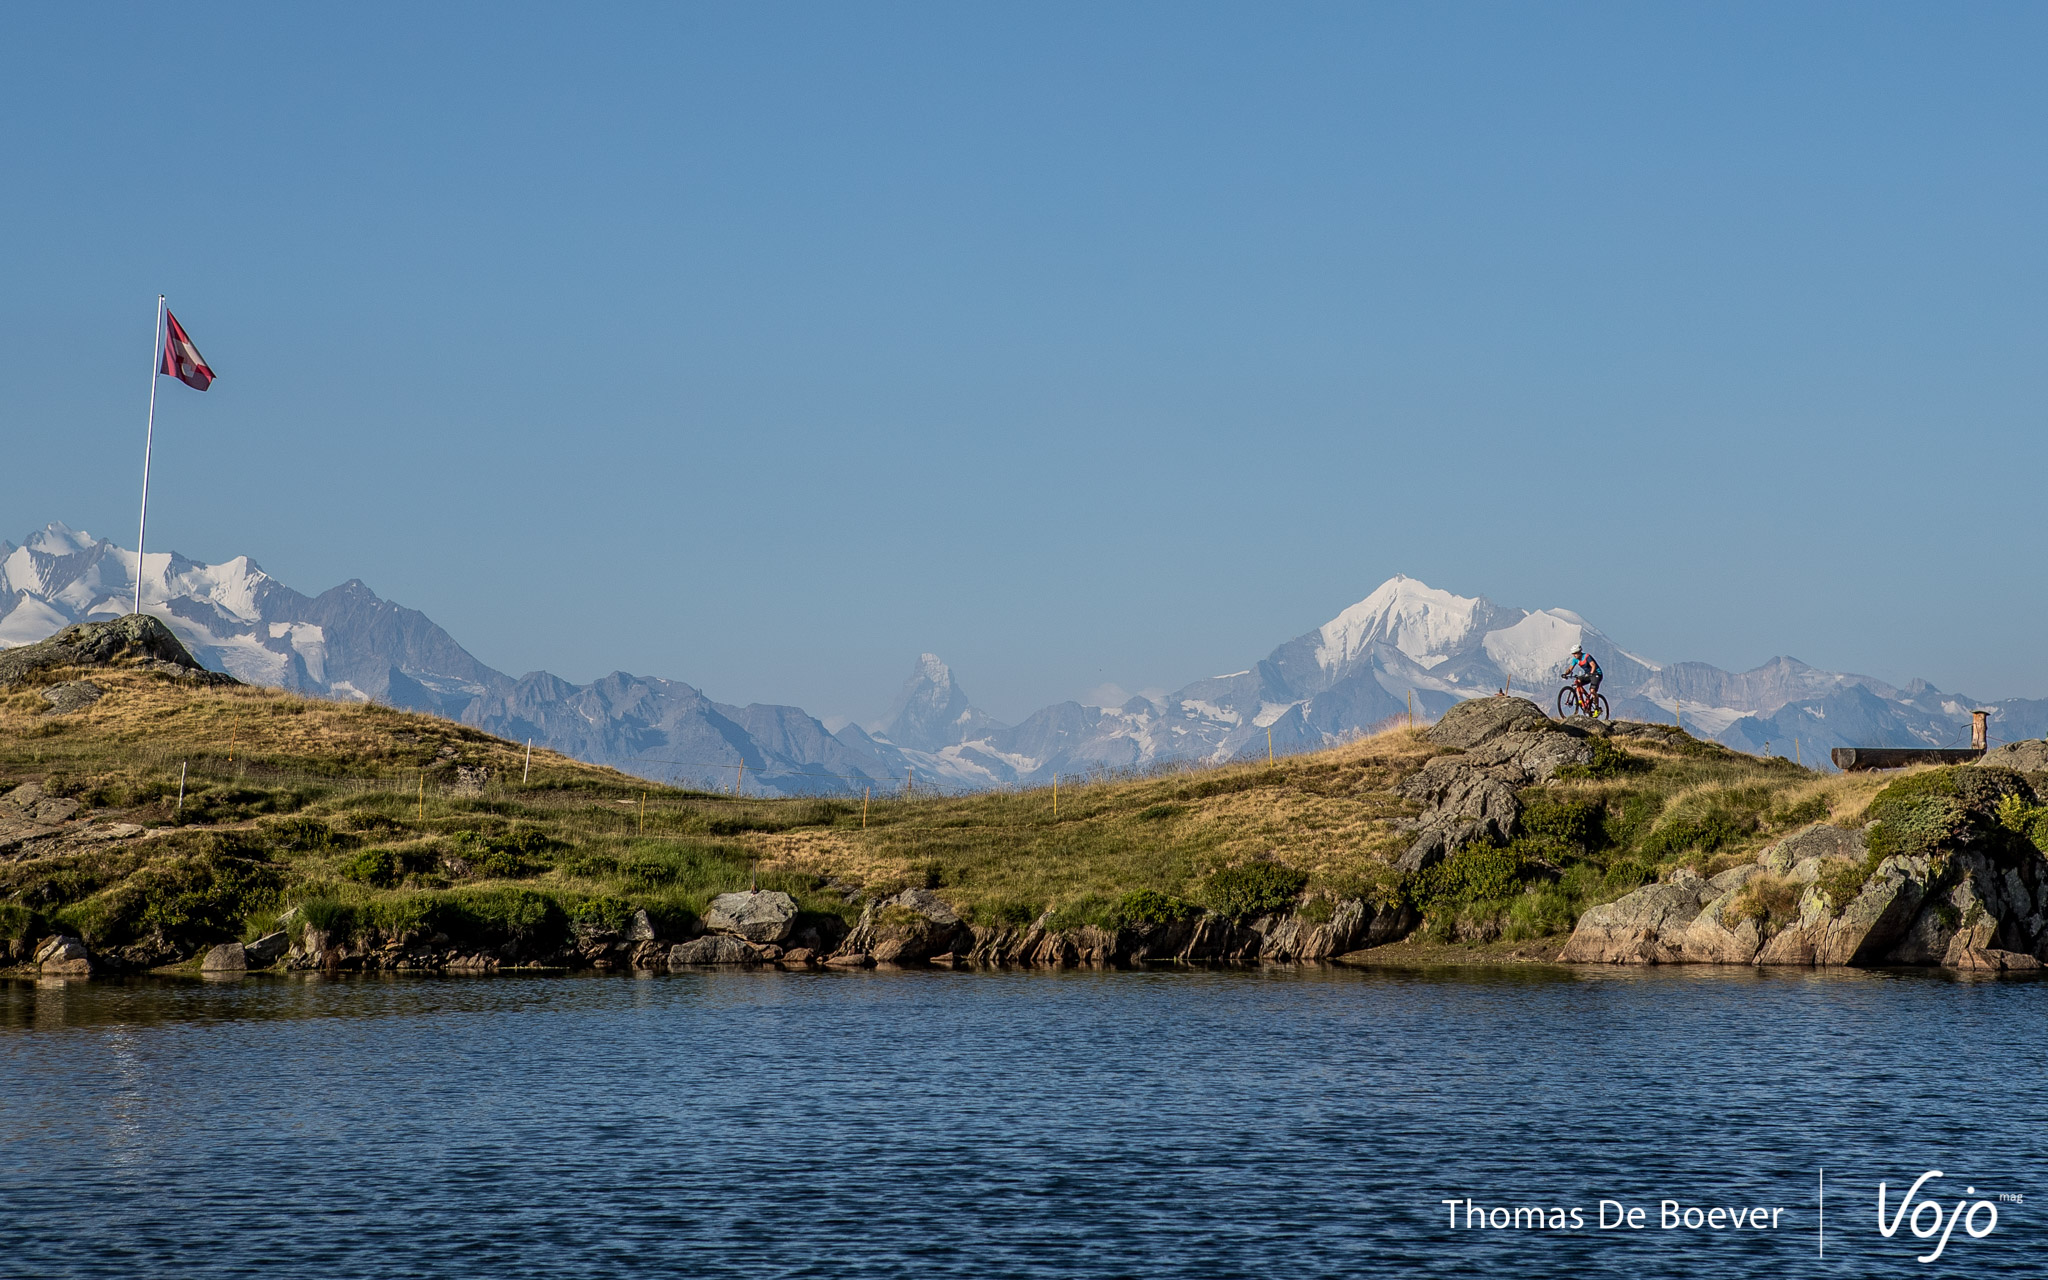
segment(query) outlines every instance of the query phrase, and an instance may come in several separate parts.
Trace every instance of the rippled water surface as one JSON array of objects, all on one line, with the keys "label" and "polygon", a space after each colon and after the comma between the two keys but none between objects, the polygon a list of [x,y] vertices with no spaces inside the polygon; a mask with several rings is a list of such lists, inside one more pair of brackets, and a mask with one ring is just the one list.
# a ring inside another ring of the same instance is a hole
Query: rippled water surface
[{"label": "rippled water surface", "polygon": [[[1220,971],[780,973],[41,984],[0,985],[0,1275],[15,1276],[1531,1276],[2048,1275],[2040,1218],[2048,1201],[2048,984],[1858,973],[1273,970]],[[1944,1204],[2008,1194],[1992,1234],[1972,1240],[1959,1225],[1937,1262],[1915,1263],[1935,1242],[1876,1233],[1876,1181],[1898,1188],[1934,1168]],[[1447,1198],[1488,1206],[1581,1206],[1587,1230],[1452,1229]],[[1659,1229],[1661,1201],[1783,1208],[1777,1232]],[[1643,1231],[1596,1229],[1601,1198],[1647,1209]],[[1816,1250],[1818,1170],[1827,1166],[1827,1255]]]}]

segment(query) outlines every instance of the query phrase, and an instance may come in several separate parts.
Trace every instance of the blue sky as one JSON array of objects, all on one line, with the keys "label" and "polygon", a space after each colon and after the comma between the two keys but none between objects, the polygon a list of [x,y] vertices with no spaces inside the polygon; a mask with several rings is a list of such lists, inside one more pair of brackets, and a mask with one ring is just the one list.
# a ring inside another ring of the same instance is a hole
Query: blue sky
[{"label": "blue sky", "polygon": [[1238,669],[1399,573],[1511,605],[1572,607],[1645,656],[1746,668],[1776,654],[1988,696],[2048,696],[2041,589],[2048,85],[2039,74],[2048,9],[2025,5],[1201,6],[1100,6],[39,6],[14,11],[0,55],[0,338],[13,366],[0,390],[0,537],[59,519],[132,544],[152,301],[164,291],[221,378],[205,396],[165,385],[150,541],[210,560],[245,553],[308,593],[352,577],[433,616],[489,664],[587,679],[616,668],[688,679],[717,697],[872,718],[922,649],[945,655],[978,703],[1009,717],[1110,681],[1135,690]]}]

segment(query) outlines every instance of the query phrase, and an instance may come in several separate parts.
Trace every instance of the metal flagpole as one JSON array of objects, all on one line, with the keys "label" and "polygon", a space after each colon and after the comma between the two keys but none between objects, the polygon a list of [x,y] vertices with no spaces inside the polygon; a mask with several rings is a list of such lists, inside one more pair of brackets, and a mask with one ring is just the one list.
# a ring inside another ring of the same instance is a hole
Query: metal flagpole
[{"label": "metal flagpole", "polygon": [[147,503],[151,452],[153,444],[153,419],[155,394],[161,367],[163,342],[162,333],[166,295],[159,295],[154,332],[151,388],[146,438],[141,507],[138,530],[138,551],[133,612],[140,614],[141,607]]}]

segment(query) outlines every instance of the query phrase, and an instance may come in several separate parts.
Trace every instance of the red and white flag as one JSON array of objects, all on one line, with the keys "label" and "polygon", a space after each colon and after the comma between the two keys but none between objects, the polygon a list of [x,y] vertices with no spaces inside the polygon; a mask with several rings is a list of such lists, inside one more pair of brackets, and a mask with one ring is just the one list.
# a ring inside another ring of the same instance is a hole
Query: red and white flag
[{"label": "red and white flag", "polygon": [[199,391],[207,390],[215,376],[172,313],[166,311],[167,333],[159,374],[177,377],[187,385]]}]

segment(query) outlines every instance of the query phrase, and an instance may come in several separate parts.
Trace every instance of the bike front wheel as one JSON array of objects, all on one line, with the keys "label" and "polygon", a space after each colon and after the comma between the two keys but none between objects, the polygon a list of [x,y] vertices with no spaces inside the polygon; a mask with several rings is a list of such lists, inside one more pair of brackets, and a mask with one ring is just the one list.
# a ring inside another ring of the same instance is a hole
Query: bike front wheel
[{"label": "bike front wheel", "polygon": [[1556,702],[1559,719],[1567,719],[1579,713],[1579,706],[1573,688],[1567,687],[1559,691]]},{"label": "bike front wheel", "polygon": [[1608,700],[1602,695],[1595,695],[1593,702],[1593,714],[1595,718],[1611,720],[1612,715]]}]

